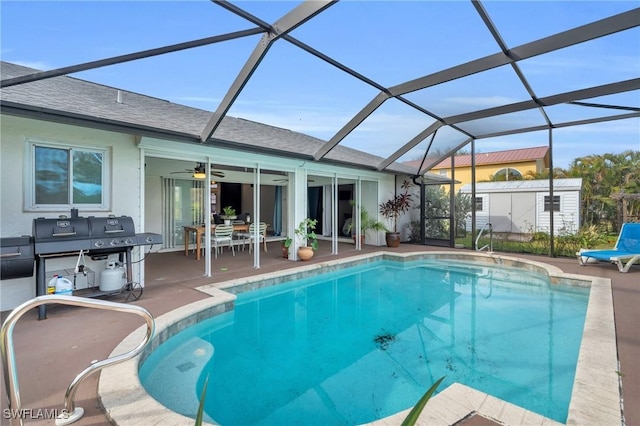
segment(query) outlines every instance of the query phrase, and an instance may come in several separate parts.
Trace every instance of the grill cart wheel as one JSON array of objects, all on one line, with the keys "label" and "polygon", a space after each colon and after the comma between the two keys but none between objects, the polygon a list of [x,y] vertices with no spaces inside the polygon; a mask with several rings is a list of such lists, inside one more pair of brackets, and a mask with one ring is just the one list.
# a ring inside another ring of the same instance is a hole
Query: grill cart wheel
[{"label": "grill cart wheel", "polygon": [[126,302],[129,302],[137,300],[140,298],[143,292],[143,287],[139,283],[135,282],[125,284],[122,288],[121,292],[124,297]]}]

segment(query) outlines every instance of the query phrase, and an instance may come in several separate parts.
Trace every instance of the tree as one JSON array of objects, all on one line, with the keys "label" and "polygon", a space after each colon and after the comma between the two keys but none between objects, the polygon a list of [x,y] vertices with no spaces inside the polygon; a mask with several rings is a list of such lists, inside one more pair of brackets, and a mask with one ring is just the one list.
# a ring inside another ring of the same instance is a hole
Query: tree
[{"label": "tree", "polygon": [[[597,225],[611,223],[616,233],[620,228],[618,209],[620,204],[611,195],[620,192],[629,194],[638,193],[638,177],[634,178],[640,169],[640,151],[628,151],[618,154],[589,155],[584,157],[576,158],[570,165],[568,172],[569,177],[579,177],[583,179],[582,203],[583,219],[583,225]],[[636,212],[640,211],[639,200],[631,200],[627,205],[627,209]]]},{"label": "tree", "polygon": [[[549,168],[546,168],[538,172],[536,172],[531,170],[525,173],[524,179],[540,180],[545,179],[549,179],[550,172]],[[567,171],[561,168],[553,168],[553,178],[566,178],[568,173]]]},{"label": "tree", "polygon": [[[425,236],[433,238],[449,238],[450,221],[442,218],[448,218],[450,214],[450,199],[448,191],[442,186],[425,186]],[[472,204],[470,195],[459,192],[454,196],[455,208],[455,212],[454,216],[456,235],[465,230],[465,218],[471,212]],[[411,239],[418,242],[420,238],[420,220],[411,222]]]}]

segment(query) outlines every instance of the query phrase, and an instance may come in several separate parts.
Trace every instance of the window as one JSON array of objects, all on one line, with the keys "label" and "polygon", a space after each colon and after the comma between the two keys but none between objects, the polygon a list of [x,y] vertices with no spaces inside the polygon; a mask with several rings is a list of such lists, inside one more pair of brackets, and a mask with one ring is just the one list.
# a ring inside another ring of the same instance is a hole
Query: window
[{"label": "window", "polygon": [[476,197],[475,200],[475,211],[483,211],[483,198],[481,197]]},{"label": "window", "polygon": [[109,197],[107,173],[108,167],[107,161],[108,157],[106,149],[101,149],[81,147],[73,147],[50,143],[29,142],[29,172],[25,187],[25,210],[47,210],[51,211],[75,208],[95,210],[107,210],[109,205]]},{"label": "window", "polygon": [[[560,196],[553,196],[553,211],[560,211]],[[544,211],[546,212],[550,211],[551,208],[550,203],[550,196],[545,196],[544,199]]]},{"label": "window", "polygon": [[448,171],[446,169],[443,169],[439,170],[439,175],[442,176],[446,176],[448,175]]},{"label": "window", "polygon": [[522,174],[517,170],[513,168],[504,168],[497,171],[491,178],[492,181],[503,181],[518,180],[522,180]]}]

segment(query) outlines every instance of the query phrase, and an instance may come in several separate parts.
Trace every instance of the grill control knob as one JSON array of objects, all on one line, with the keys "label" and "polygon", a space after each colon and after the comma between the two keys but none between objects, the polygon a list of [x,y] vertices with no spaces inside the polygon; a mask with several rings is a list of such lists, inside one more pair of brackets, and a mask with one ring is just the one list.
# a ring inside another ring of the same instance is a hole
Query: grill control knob
[{"label": "grill control knob", "polygon": [[110,243],[111,245],[112,246],[117,246],[119,243],[119,241],[115,239],[113,241],[112,239]]},{"label": "grill control knob", "polygon": [[127,238],[125,241],[126,244],[129,245],[133,245],[134,243],[133,239],[131,238]]},{"label": "grill control knob", "polygon": [[148,243],[152,243],[153,241],[153,237],[149,236],[147,236],[145,241]]},{"label": "grill control knob", "polygon": [[104,244],[105,243],[101,240],[97,240],[99,241],[96,241],[94,245],[97,247],[102,247]]}]

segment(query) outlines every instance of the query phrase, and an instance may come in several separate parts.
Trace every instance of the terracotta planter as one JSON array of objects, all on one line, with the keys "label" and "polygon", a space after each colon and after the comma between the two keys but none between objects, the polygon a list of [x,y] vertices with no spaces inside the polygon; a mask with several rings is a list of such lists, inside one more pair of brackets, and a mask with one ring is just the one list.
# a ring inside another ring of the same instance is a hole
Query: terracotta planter
[{"label": "terracotta planter", "polygon": [[308,260],[312,258],[314,254],[314,250],[310,247],[300,247],[298,250],[297,255],[298,253],[298,258],[303,261]]},{"label": "terracotta planter", "polygon": [[[360,238],[361,247],[363,247],[365,243],[365,236],[363,235],[361,235]],[[352,237],[354,241],[354,245],[356,242],[356,236],[352,236]]]},{"label": "terracotta planter", "polygon": [[289,255],[288,248],[284,246],[282,246],[282,256],[283,258],[288,259]]},{"label": "terracotta planter", "polygon": [[394,248],[399,246],[401,241],[400,233],[396,232],[387,232],[385,236],[386,237],[386,241],[387,247],[391,247]]}]

